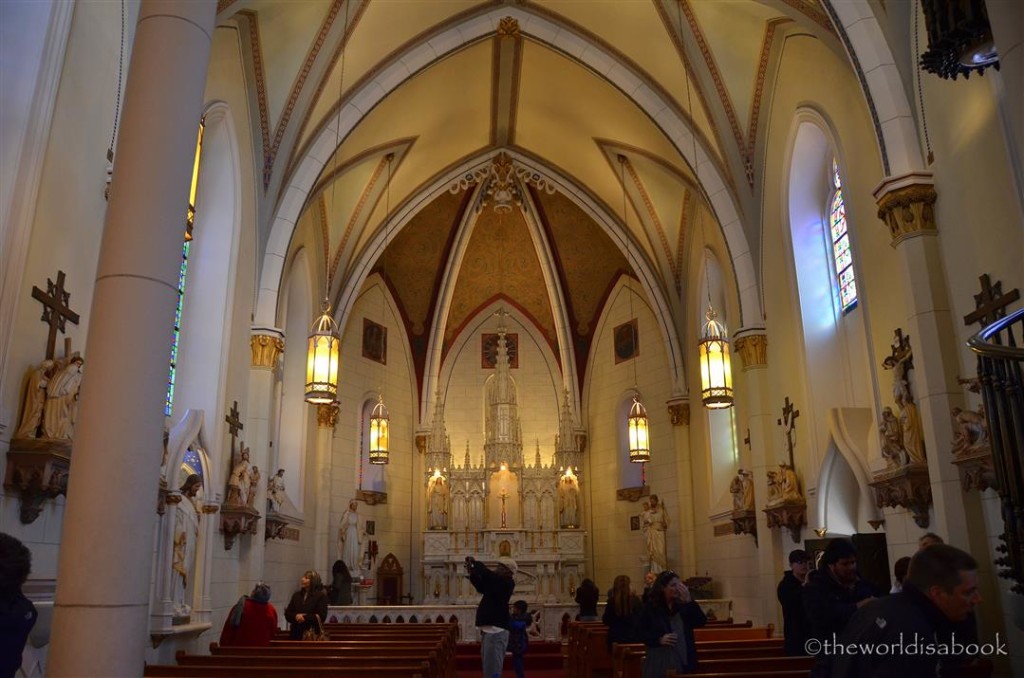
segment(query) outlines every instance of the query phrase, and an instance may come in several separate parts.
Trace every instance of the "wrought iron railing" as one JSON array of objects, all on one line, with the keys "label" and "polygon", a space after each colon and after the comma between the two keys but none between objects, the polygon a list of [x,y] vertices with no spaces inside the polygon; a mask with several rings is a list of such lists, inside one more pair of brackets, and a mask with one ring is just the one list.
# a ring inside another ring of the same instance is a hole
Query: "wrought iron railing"
[{"label": "wrought iron railing", "polygon": [[1003,543],[996,549],[1003,555],[995,561],[1000,568],[999,576],[1014,581],[1011,591],[1024,595],[1024,378],[1024,347],[1018,346],[1018,339],[1024,339],[1024,308],[991,323],[968,341],[968,347],[978,355],[978,373],[991,442],[993,464],[1004,523]]}]

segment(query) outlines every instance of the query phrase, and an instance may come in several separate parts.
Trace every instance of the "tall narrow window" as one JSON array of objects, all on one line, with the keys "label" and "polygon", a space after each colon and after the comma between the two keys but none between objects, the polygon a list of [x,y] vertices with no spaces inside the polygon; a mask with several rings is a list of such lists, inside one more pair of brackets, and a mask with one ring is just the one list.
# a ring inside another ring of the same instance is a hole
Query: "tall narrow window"
[{"label": "tall narrow window", "polygon": [[201,153],[205,123],[205,119],[201,119],[199,125],[186,217],[186,222],[178,285],[178,296],[174,322],[165,408],[165,416],[171,416],[173,405],[182,314],[189,255],[193,236],[193,229],[195,217],[195,210]]},{"label": "tall narrow window", "polygon": [[835,274],[837,279],[841,306],[843,314],[855,307],[857,302],[857,290],[853,265],[853,259],[840,177],[837,163],[833,159],[832,166],[832,182],[834,189],[830,209],[830,227],[832,246],[832,251],[835,264]]}]

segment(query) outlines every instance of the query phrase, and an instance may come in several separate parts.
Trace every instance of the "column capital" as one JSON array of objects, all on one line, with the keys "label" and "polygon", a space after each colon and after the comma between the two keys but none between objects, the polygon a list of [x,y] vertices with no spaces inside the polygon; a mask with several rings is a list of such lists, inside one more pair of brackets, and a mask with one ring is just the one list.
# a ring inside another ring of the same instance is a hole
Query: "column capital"
[{"label": "column capital", "polygon": [[690,422],[690,405],[688,397],[678,397],[667,400],[666,404],[672,426],[689,426]]},{"label": "column capital", "polygon": [[743,371],[758,368],[765,368],[767,364],[767,336],[763,327],[753,327],[749,328],[742,328],[734,334],[734,345],[743,362]]},{"label": "column capital", "polygon": [[275,368],[285,346],[283,335],[280,331],[274,328],[257,328],[253,327],[250,340],[251,350],[251,367],[271,370]]},{"label": "column capital", "polygon": [[905,239],[922,235],[936,235],[937,229],[933,207],[937,198],[932,175],[926,172],[914,172],[899,176],[887,178],[875,189],[874,194],[878,208],[878,217],[888,226],[892,240],[891,244],[894,248]]},{"label": "column capital", "polygon": [[318,427],[332,429],[335,427],[340,409],[336,402],[331,404],[321,404],[317,405],[317,415]]}]

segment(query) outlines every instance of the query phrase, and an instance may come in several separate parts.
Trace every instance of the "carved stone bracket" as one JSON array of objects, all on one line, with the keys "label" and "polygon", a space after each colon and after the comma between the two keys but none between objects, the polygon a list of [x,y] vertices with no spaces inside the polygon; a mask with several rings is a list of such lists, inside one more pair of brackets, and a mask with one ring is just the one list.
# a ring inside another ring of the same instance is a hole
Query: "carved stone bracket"
[{"label": "carved stone bracket", "polygon": [[356,491],[355,496],[356,499],[365,503],[370,506],[387,503],[388,496],[386,492],[380,492],[360,489]]},{"label": "carved stone bracket", "polygon": [[617,496],[617,500],[623,500],[633,502],[639,501],[643,497],[649,496],[650,492],[650,487],[645,485],[643,486],[618,489],[616,494]]},{"label": "carved stone bracket", "polygon": [[894,178],[886,181],[876,189],[875,196],[878,206],[878,216],[888,227],[892,241],[891,245],[895,247],[906,238],[929,233],[933,235],[938,232],[934,212],[934,204],[937,198],[930,175],[921,174]]},{"label": "carved stone bracket", "polygon": [[878,474],[870,484],[876,491],[876,504],[878,508],[888,507],[909,509],[912,513],[915,523],[922,528],[927,528],[929,524],[928,510],[932,502],[931,486],[927,466],[923,465],[909,465],[898,469]]},{"label": "carved stone bracket", "polygon": [[667,406],[672,426],[690,426],[690,409],[689,402],[681,401],[669,401]]},{"label": "carved stone bracket", "polygon": [[767,524],[769,528],[779,527],[789,530],[793,543],[799,543],[801,528],[807,524],[806,517],[806,502],[799,503],[785,503],[763,509],[767,517]]},{"label": "carved stone bracket", "polygon": [[955,406],[951,414],[954,432],[952,455],[952,463],[958,467],[962,488],[966,492],[976,489],[980,492],[990,488],[998,489],[997,479],[994,470],[988,425],[983,406],[979,406],[977,411],[965,410]]},{"label": "carved stone bracket", "polygon": [[13,439],[7,457],[7,464],[4,482],[6,488],[20,490],[20,519],[23,524],[29,524],[35,521],[41,513],[44,501],[66,493],[70,464],[71,440],[29,439]]},{"label": "carved stone bracket", "polygon": [[763,368],[767,366],[767,335],[762,333],[738,334],[734,339],[735,347],[743,362],[743,371],[756,368]]},{"label": "carved stone bracket", "polygon": [[957,466],[963,491],[968,492],[976,488],[980,493],[990,488],[998,490],[998,482],[994,471],[991,450],[987,450],[955,456],[951,462]]},{"label": "carved stone bracket", "polygon": [[257,534],[258,523],[261,516],[258,510],[248,506],[236,505],[223,505],[220,510],[221,514],[221,530],[224,535],[225,543],[225,550],[230,550],[237,536],[246,534],[253,535]]},{"label": "carved stone bracket", "polygon": [[318,426],[322,428],[334,428],[336,424],[340,409],[335,402],[334,404],[321,404],[317,405],[317,414]]},{"label": "carved stone bracket", "polygon": [[267,514],[265,522],[265,540],[279,538],[283,538],[286,530],[290,525],[297,524],[297,520],[271,510]]},{"label": "carved stone bracket", "polygon": [[429,438],[430,437],[428,433],[423,433],[415,435],[415,445],[417,452],[421,455],[426,454]]},{"label": "carved stone bracket", "polygon": [[752,510],[733,510],[731,514],[731,519],[733,526],[733,533],[737,535],[742,534],[748,534],[753,536],[755,540],[755,545],[758,545],[758,540],[756,520],[756,512]]},{"label": "carved stone bracket", "polygon": [[262,334],[253,334],[250,339],[251,351],[251,366],[255,368],[267,369],[271,370],[275,368],[281,355],[284,351],[285,345],[283,339],[277,336]]}]

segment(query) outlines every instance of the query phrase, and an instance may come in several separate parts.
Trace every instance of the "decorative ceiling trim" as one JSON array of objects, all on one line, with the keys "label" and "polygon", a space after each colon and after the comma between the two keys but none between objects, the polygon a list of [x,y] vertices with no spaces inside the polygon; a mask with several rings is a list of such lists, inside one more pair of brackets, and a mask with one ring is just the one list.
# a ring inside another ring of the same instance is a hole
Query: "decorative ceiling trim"
[{"label": "decorative ceiling trim", "polygon": [[826,12],[801,0],[781,0],[786,4],[792,7],[831,34],[836,35],[835,29]]},{"label": "decorative ceiling trim", "polygon": [[[396,62],[400,61],[403,54],[407,54],[415,45],[427,43],[431,37],[441,34],[453,26],[464,23],[469,17],[491,11],[493,7],[474,7],[451,16],[446,20],[415,36],[381,58],[345,91],[350,92],[358,92]],[[335,102],[311,131],[306,141],[300,146],[292,147],[285,175],[289,176],[293,173],[299,160],[307,155],[310,147],[332,119],[336,117],[341,106],[347,97],[342,93],[343,100]],[[349,40],[365,10],[365,5],[357,9],[357,14],[350,23],[350,27],[344,39],[345,43]],[[304,117],[299,133],[306,129],[313,112],[312,105]],[[324,88],[324,83],[318,87],[313,100],[318,100]],[[471,42],[465,45],[459,45],[459,49],[470,46]],[[340,50],[335,56],[335,62],[340,54]],[[443,55],[437,54],[438,61]],[[362,111],[363,116],[370,111]]]},{"label": "decorative ceiling trim", "polygon": [[501,19],[493,42],[492,59],[491,125],[490,140],[492,145],[500,147],[514,142],[515,127],[521,77],[523,42],[518,22],[514,17],[509,16]]},{"label": "decorative ceiling trim", "polygon": [[[270,184],[270,177],[273,171],[273,164],[279,151],[297,102],[316,58],[322,50],[343,2],[348,0],[333,0],[324,21],[308,51],[293,85],[280,120],[275,130],[269,151],[263,154],[263,187],[264,191]],[[342,37],[339,45],[345,45],[345,37],[348,33],[349,27],[345,27],[346,33]],[[325,80],[332,74],[330,66],[324,76]],[[360,5],[355,11],[358,15],[364,5]],[[311,110],[315,96],[307,109]],[[350,26],[355,24],[351,21]]]},{"label": "decorative ceiling trim", "polygon": [[680,274],[663,226],[656,209],[644,184],[638,175],[635,168],[627,156],[622,155],[623,164],[631,179],[638,194],[642,200],[647,213],[655,229],[664,252],[665,257],[668,262],[673,280],[678,290],[680,283]]},{"label": "decorative ceiling trim", "polygon": [[330,266],[329,257],[330,248],[329,231],[324,194],[321,193],[318,200],[319,218],[322,241],[322,248],[324,260],[324,270],[328,272],[328,286],[334,274],[334,269]]},{"label": "decorative ceiling trim", "polygon": [[223,18],[220,16],[224,11],[241,0],[218,0],[216,12],[218,19]]},{"label": "decorative ceiling trim", "polygon": [[[682,270],[683,263],[685,236],[688,229],[689,219],[691,209],[695,206],[695,202],[693,198],[693,190],[688,188],[684,193],[683,204],[681,210],[677,244],[677,255],[676,265],[678,270]],[[680,292],[682,288],[682,284],[681,277],[677,277],[676,284],[676,291]]]},{"label": "decorative ceiling trim", "polygon": [[492,203],[496,213],[506,213],[517,207],[523,207],[523,196],[519,183],[536,187],[550,195],[556,191],[555,186],[541,173],[516,163],[503,149],[491,158],[491,162],[466,173],[450,184],[448,190],[453,194],[466,190],[471,186],[479,183],[484,185],[473,205],[473,210],[476,215]]},{"label": "decorative ceiling trim", "polygon": [[[329,277],[333,280],[345,249],[355,225],[361,220],[363,210],[367,203],[374,194],[374,189],[378,181],[388,164],[387,155],[383,154],[360,194],[359,198],[353,208],[344,232],[340,240],[329,269]],[[332,177],[336,182],[341,174]],[[374,205],[380,200],[378,195]]]},{"label": "decorative ceiling trim", "polygon": [[[747,152],[743,134],[730,95],[715,61],[713,54],[688,0],[679,0],[682,9],[694,38],[705,62],[708,72],[712,78],[717,93],[734,136],[737,148],[746,168],[751,164],[751,158]],[[748,185],[753,186],[752,178],[748,171]]]},{"label": "decorative ceiling trim", "polygon": [[250,10],[242,10],[237,14],[245,19],[249,36],[250,56],[256,95],[262,145],[262,153],[264,160],[264,188],[266,188],[267,173],[271,165],[266,163],[271,156],[270,128],[266,80],[263,62],[258,15]]},{"label": "decorative ceiling trim", "polygon": [[756,146],[759,117],[770,56],[775,40],[775,32],[780,25],[791,22],[789,18],[781,17],[767,21],[761,47],[757,74],[755,78],[747,137],[746,158],[746,172],[748,184],[754,186],[754,169],[753,160]]}]

